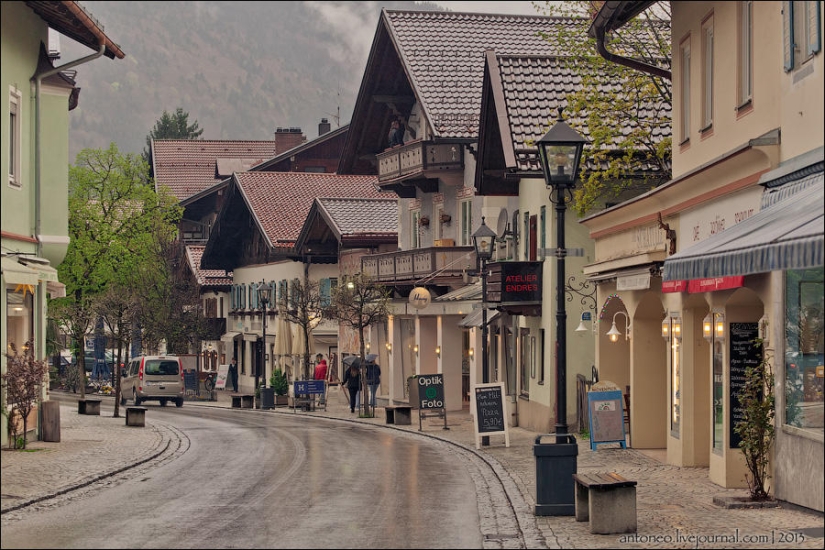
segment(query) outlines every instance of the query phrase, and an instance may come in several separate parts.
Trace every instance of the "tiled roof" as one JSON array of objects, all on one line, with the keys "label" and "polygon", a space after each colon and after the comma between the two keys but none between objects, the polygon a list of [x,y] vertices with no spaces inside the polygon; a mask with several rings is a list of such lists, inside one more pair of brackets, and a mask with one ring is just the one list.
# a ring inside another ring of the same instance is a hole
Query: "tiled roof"
[{"label": "tiled roof", "polygon": [[398,227],[398,202],[396,198],[388,199],[342,198],[318,198],[317,202],[341,236],[362,236],[393,235],[397,233]]},{"label": "tiled roof", "polygon": [[[154,174],[156,188],[162,185],[168,186],[176,198],[182,201],[222,181],[226,177],[218,176],[217,159],[242,159],[248,167],[273,157],[275,153],[275,141],[204,140],[153,140],[153,151]],[[221,163],[231,163],[222,160]]]},{"label": "tiled roof", "polygon": [[208,270],[200,269],[201,259],[206,246],[186,245],[186,252],[189,266],[196,278],[198,284],[204,287],[219,286],[231,286],[233,281],[232,273],[227,274],[222,270]]},{"label": "tiled roof", "polygon": [[[534,142],[544,135],[557,117],[559,107],[565,106],[567,96],[581,87],[581,69],[572,70],[565,60],[549,56],[522,56],[496,55],[491,71],[497,71],[502,86],[499,97],[503,96],[512,144],[519,170],[541,170]],[[670,105],[661,100],[639,108],[622,128],[622,136],[626,137],[641,126],[651,131],[654,140],[659,141],[670,136]],[[623,84],[612,75],[606,73],[598,77],[602,90],[623,90]],[[590,137],[585,121],[565,118],[566,123],[577,128],[584,137]],[[621,139],[616,138],[613,145],[617,151],[621,148]],[[658,126],[654,126],[654,121],[663,122]],[[657,166],[650,166],[654,170],[658,170]]]},{"label": "tiled roof", "polygon": [[492,49],[503,55],[561,55],[560,47],[539,36],[539,32],[553,33],[553,29],[562,27],[579,28],[583,37],[589,21],[585,19],[427,11],[406,11],[384,10],[383,14],[414,89],[429,116],[436,138],[476,138],[478,129],[485,50]]},{"label": "tiled roof", "polygon": [[380,192],[377,183],[377,176],[345,176],[333,174],[293,172],[244,172],[234,174],[239,188],[243,194],[252,214],[269,240],[272,247],[284,249],[292,247],[298,236],[315,199],[321,197],[332,199],[341,198],[386,198],[397,199],[396,193]]}]

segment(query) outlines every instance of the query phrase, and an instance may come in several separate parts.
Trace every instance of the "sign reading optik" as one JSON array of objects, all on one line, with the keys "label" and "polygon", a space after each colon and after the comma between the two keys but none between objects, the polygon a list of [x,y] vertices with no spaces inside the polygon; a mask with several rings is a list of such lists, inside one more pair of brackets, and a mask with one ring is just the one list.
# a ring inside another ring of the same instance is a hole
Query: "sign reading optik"
[{"label": "sign reading optik", "polygon": [[435,409],[444,408],[444,398],[443,375],[439,374],[433,375],[418,375],[416,379],[418,384],[419,409]]}]

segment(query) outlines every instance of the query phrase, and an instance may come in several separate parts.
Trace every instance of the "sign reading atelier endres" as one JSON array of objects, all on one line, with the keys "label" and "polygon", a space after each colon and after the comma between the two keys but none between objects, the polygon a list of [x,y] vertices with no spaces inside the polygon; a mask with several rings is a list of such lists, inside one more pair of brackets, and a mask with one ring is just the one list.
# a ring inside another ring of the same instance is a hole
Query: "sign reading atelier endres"
[{"label": "sign reading atelier endres", "polygon": [[509,447],[509,434],[506,419],[506,407],[504,401],[504,382],[479,384],[473,387],[472,394],[475,406],[475,430],[476,448],[481,449],[481,435],[504,433],[506,447]]},{"label": "sign reading atelier endres", "polygon": [[729,333],[730,347],[729,351],[730,377],[729,390],[730,394],[729,421],[729,447],[735,449],[739,448],[740,437],[735,432],[736,423],[743,419],[742,408],[739,395],[745,385],[745,372],[747,368],[757,366],[762,358],[761,347],[754,342],[758,337],[758,323],[729,323]]}]

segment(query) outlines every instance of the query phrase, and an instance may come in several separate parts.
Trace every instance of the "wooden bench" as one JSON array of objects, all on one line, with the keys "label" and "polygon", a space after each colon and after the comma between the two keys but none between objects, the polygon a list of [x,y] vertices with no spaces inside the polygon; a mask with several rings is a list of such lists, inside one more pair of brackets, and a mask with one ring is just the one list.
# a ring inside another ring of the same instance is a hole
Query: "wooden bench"
[{"label": "wooden bench", "polygon": [[230,396],[232,400],[231,408],[247,408],[251,409],[254,408],[254,395],[250,394],[234,394]]},{"label": "wooden bench", "polygon": [[405,425],[411,425],[411,414],[412,406],[389,406],[385,408],[386,418],[386,424]]},{"label": "wooden bench", "polygon": [[83,399],[78,401],[78,414],[91,415],[100,415],[100,407],[101,399]]},{"label": "wooden bench", "polygon": [[637,482],[626,479],[615,473],[580,473],[572,475],[575,482],[575,517],[578,522],[589,521],[590,532],[594,534],[606,534],[635,533],[637,529],[636,488]]},{"label": "wooden bench", "polygon": [[146,407],[138,406],[130,406],[126,408],[126,426],[145,427],[145,416],[147,409]]}]

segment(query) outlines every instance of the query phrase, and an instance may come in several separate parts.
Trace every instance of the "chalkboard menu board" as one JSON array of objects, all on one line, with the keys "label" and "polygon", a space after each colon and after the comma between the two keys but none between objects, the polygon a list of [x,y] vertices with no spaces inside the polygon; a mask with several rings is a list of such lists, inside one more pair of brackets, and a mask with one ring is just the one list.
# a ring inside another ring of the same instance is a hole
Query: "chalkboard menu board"
[{"label": "chalkboard menu board", "polygon": [[184,376],[185,390],[190,391],[197,392],[197,372],[194,370],[184,370]]},{"label": "chalkboard menu board", "polygon": [[473,389],[473,397],[475,405],[475,425],[477,448],[480,448],[480,435],[487,435],[493,433],[505,433],[506,444],[509,448],[509,435],[505,416],[504,395],[504,383],[495,383],[475,385]]},{"label": "chalkboard menu board", "polygon": [[762,355],[761,346],[757,345],[755,341],[758,337],[758,323],[729,323],[729,330],[729,362],[730,366],[729,391],[730,401],[729,416],[729,448],[738,449],[741,439],[735,432],[735,425],[743,419],[742,408],[740,402],[739,395],[745,385],[745,372],[748,367],[754,367],[760,363]]}]

